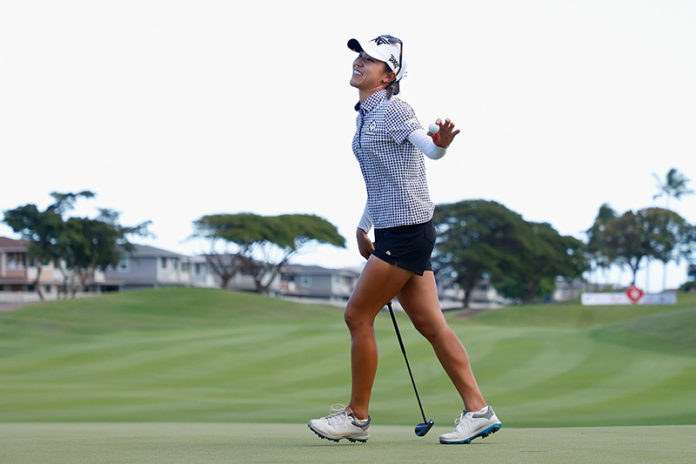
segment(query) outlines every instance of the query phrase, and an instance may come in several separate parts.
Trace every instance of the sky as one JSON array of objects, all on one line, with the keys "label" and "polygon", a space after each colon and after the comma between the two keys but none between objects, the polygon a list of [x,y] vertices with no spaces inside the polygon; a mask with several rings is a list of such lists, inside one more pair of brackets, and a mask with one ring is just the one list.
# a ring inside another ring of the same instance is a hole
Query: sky
[{"label": "sky", "polygon": [[[531,221],[547,221],[562,234],[582,238],[604,202],[620,212],[665,204],[652,198],[657,190],[654,173],[663,178],[673,166],[691,180],[690,187],[696,189],[696,2],[685,0],[529,0],[400,2],[252,1],[1,1],[0,6],[0,212],[30,202],[45,208],[53,191],[93,190],[97,198],[80,202],[74,214],[92,215],[96,206],[120,210],[122,224],[132,225],[151,219],[154,237],[135,241],[186,254],[205,253],[209,244],[191,238],[193,221],[206,214],[248,212],[266,215],[289,213],[314,213],[335,224],[348,243],[344,250],[325,245],[311,246],[292,261],[329,267],[359,266],[362,261],[355,243],[355,229],[365,203],[365,187],[350,145],[355,129],[357,90],[348,85],[354,55],[345,44],[352,37],[369,39],[386,32],[403,39],[408,75],[402,82],[400,97],[413,107],[422,125],[449,116],[462,131],[441,161],[426,160],[431,197],[436,204],[473,199],[496,200]],[[696,194],[671,201],[670,206],[691,223],[696,223]],[[637,281],[650,291],[662,288],[662,264],[640,272]],[[684,262],[667,266],[667,286],[676,286],[686,279]],[[0,236],[17,237],[6,225],[0,223]],[[606,278],[627,282],[627,271]]]}]

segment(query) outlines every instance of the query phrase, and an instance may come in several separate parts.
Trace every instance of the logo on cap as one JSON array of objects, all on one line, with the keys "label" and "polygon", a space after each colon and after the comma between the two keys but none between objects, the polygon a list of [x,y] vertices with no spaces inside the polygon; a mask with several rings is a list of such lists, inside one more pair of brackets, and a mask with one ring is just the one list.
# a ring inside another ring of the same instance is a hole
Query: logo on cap
[{"label": "logo on cap", "polygon": [[397,69],[399,67],[399,63],[398,61],[393,54],[392,54],[389,60],[392,64],[393,69]]}]

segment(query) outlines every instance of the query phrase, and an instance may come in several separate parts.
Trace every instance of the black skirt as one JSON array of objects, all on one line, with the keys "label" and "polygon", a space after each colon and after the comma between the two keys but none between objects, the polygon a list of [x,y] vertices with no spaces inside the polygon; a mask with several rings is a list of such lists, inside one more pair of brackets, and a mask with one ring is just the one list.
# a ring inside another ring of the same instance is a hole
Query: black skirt
[{"label": "black skirt", "polygon": [[433,270],[430,259],[436,239],[436,233],[431,220],[426,223],[380,229],[375,229],[375,248],[373,255],[389,263],[411,271],[422,276],[425,270]]}]

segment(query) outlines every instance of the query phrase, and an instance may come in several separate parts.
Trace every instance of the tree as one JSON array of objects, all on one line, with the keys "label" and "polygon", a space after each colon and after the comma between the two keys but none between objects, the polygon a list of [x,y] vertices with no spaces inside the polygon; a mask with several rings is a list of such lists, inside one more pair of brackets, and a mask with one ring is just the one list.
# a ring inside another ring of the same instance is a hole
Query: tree
[{"label": "tree", "polygon": [[441,204],[436,207],[433,220],[438,234],[438,238],[432,260],[434,268],[439,275],[458,283],[465,292],[464,307],[469,307],[472,292],[476,284],[487,275],[502,275],[516,264],[522,250],[528,248],[529,228],[521,217],[497,202],[481,200],[469,200],[450,204]]},{"label": "tree", "polygon": [[[678,200],[685,195],[694,194],[693,190],[686,188],[689,180],[685,175],[679,172],[675,168],[671,168],[666,175],[664,182],[659,178],[658,174],[652,173],[657,183],[658,193],[654,195],[653,200],[665,196],[665,208],[669,210],[669,201],[672,197]],[[663,291],[666,287],[667,262],[663,261]]]},{"label": "tree", "polygon": [[61,215],[51,208],[41,211],[33,204],[28,204],[4,212],[4,222],[16,232],[20,233],[23,239],[28,240],[27,254],[29,259],[37,262],[37,271],[33,284],[40,299],[44,301],[44,294],[39,284],[41,276],[43,265],[51,262],[58,263],[61,257],[61,251],[60,246],[64,225]]},{"label": "tree", "polygon": [[[131,253],[134,247],[127,239],[127,235],[146,235],[149,222],[131,227],[121,226],[118,222],[119,213],[109,209],[100,209],[98,217],[93,219],[85,217],[71,217],[65,223],[65,235],[63,260],[66,270],[73,271],[69,274],[63,270],[63,274],[78,280],[80,288],[85,289],[97,270],[104,270],[110,266],[115,266],[119,263],[122,253]],[[77,286],[72,284],[73,295]]]},{"label": "tree", "polygon": [[433,258],[433,265],[439,276],[457,282],[465,291],[464,307],[469,307],[471,294],[476,284],[488,275],[497,290],[507,297],[530,301],[535,297],[553,291],[557,277],[575,278],[580,276],[587,268],[584,243],[572,237],[560,235],[550,224],[527,222],[518,214],[493,201],[472,200],[436,206],[434,217],[438,238]]},{"label": "tree", "polygon": [[[310,242],[324,243],[345,248],[345,239],[338,232],[335,226],[324,219],[314,215],[300,214],[288,214],[276,216],[263,216],[249,213],[221,214],[203,216],[194,222],[194,236],[202,237],[211,240],[211,251],[206,255],[206,259],[215,273],[220,277],[222,289],[226,287],[230,279],[239,271],[243,271],[254,278],[256,290],[260,293],[267,293],[271,284],[292,256],[298,253]],[[220,241],[234,247],[235,253],[220,253],[216,251],[216,243]]]},{"label": "tree", "polygon": [[669,199],[673,197],[678,200],[685,195],[694,194],[693,190],[686,188],[689,180],[685,175],[679,172],[676,168],[671,168],[666,175],[664,182],[657,174],[653,173],[653,177],[656,179],[658,189],[658,193],[654,195],[653,199],[655,200],[661,197],[665,197],[666,201],[666,209],[669,209]]},{"label": "tree", "polygon": [[609,221],[604,229],[600,234],[600,239],[606,244],[605,251],[608,255],[607,259],[628,265],[632,272],[632,285],[636,280],[636,275],[643,258],[655,258],[666,263],[672,260],[688,255],[691,241],[690,235],[692,227],[680,216],[675,212],[661,208],[644,208],[634,213],[629,210],[621,216]]},{"label": "tree", "polygon": [[97,218],[75,217],[64,219],[63,215],[73,208],[76,201],[80,198],[93,198],[95,194],[89,190],[76,193],[51,193],[54,202],[41,212],[34,204],[27,204],[4,212],[4,221],[16,232],[29,242],[27,255],[38,262],[38,270],[34,285],[39,296],[43,300],[44,296],[39,284],[42,264],[52,261],[63,276],[63,293],[71,292],[74,296],[79,286],[85,288],[97,269],[104,269],[110,265],[116,265],[121,257],[122,250],[128,251],[133,248],[126,237],[133,234],[146,235],[149,221],[133,227],[125,227],[118,224],[118,213],[107,209],[101,209]]},{"label": "tree", "polygon": [[530,302],[536,297],[550,294],[554,291],[557,278],[573,279],[580,277],[588,268],[584,244],[572,236],[561,236],[549,223],[542,223],[528,222],[532,235],[530,239],[524,242],[528,246],[522,250],[520,258],[501,275],[494,279],[496,289],[506,296],[521,299],[526,303]]},{"label": "tree", "polygon": [[612,263],[608,258],[609,254],[606,250],[607,245],[603,240],[602,232],[605,230],[606,224],[617,217],[617,213],[609,204],[605,203],[600,208],[593,224],[586,232],[588,238],[587,249],[588,258],[591,271],[593,264],[595,268],[608,270]]}]

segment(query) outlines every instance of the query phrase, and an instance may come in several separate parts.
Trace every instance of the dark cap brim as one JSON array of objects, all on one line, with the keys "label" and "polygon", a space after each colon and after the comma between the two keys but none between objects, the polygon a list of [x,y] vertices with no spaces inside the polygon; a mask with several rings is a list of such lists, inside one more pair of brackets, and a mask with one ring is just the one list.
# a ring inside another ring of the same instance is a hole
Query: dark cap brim
[{"label": "dark cap brim", "polygon": [[349,40],[347,44],[348,48],[354,51],[355,52],[359,53],[363,51],[363,49],[358,41],[358,40],[353,38]]}]

